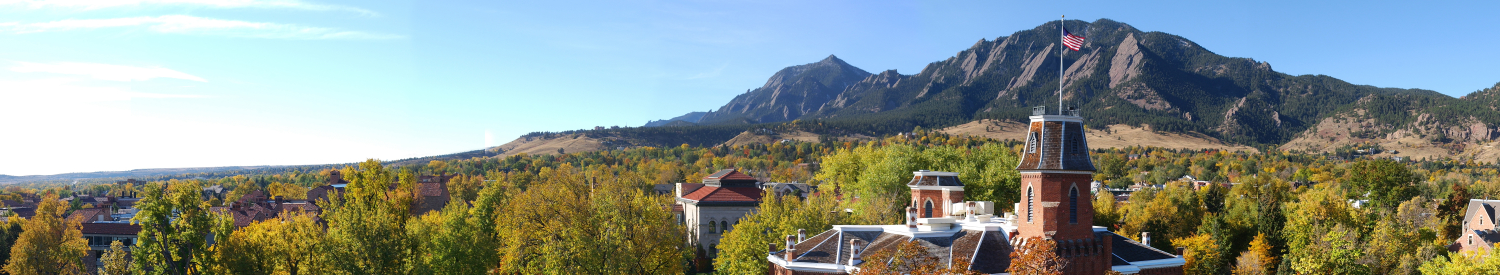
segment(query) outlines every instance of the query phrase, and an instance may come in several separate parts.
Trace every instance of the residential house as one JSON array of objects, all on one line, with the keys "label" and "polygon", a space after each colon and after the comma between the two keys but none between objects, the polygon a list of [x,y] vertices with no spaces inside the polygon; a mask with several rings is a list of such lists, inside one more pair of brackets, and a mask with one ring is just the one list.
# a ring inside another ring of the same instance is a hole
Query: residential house
[{"label": "residential house", "polygon": [[1488,250],[1494,248],[1496,243],[1500,243],[1500,232],[1496,231],[1497,213],[1496,208],[1500,208],[1500,200],[1471,199],[1465,212],[1460,236],[1449,249],[1453,251],[1465,251]]}]

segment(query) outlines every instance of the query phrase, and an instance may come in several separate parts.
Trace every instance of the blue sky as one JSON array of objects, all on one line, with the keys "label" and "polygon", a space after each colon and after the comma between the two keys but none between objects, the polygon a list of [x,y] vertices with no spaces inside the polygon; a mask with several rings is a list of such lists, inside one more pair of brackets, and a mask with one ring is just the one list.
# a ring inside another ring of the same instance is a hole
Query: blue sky
[{"label": "blue sky", "polygon": [[1108,18],[1148,31],[1161,31],[1183,36],[1219,54],[1270,62],[1275,70],[1292,74],[1326,74],[1354,83],[1386,87],[1425,88],[1457,97],[1500,82],[1493,28],[1500,25],[1498,2],[1351,1],[1347,2],[1283,1],[923,1],[597,1],[75,0],[54,1],[0,0],[0,174],[21,175],[148,168],[337,163],[445,154],[498,145],[531,131],[556,131],[614,125],[637,126],[647,121],[716,108],[736,95],[759,86],[775,71],[788,66],[814,62],[832,54],[870,72],[894,69],[907,74],[966,49],[980,39],[993,39],[1055,20],[1060,15],[1087,21]]}]

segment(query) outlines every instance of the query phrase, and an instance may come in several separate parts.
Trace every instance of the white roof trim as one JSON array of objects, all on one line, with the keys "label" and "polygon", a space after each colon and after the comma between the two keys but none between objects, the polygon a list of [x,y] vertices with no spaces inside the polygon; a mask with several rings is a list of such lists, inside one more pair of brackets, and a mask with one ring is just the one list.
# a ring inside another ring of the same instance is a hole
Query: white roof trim
[{"label": "white roof trim", "polygon": [[794,271],[803,272],[830,273],[849,273],[852,267],[844,265],[820,263],[796,262],[791,262],[789,263],[782,258],[775,255],[768,255],[768,260],[772,263]]},{"label": "white roof trim", "polygon": [[1140,272],[1142,268],[1132,265],[1120,265],[1118,266],[1112,266],[1112,270],[1119,272],[1123,274],[1136,274]]},{"label": "white roof trim", "polygon": [[1179,267],[1185,265],[1185,260],[1179,256],[1174,258],[1163,259],[1155,260],[1141,261],[1135,262],[1130,262],[1131,264],[1140,268],[1141,269],[1151,269],[1171,267]]}]

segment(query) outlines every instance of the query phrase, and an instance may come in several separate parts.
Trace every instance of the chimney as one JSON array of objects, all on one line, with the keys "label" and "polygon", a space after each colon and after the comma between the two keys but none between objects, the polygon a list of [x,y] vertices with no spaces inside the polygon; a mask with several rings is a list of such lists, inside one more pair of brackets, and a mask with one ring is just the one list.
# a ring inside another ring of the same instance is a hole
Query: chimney
[{"label": "chimney", "polygon": [[907,207],[907,225],[910,230],[915,231],[917,227],[916,216],[917,218],[916,207]]},{"label": "chimney", "polygon": [[850,241],[850,246],[851,256],[849,260],[848,265],[852,266],[857,265],[863,262],[861,256],[864,244],[864,240],[854,239]]},{"label": "chimney", "polygon": [[274,200],[276,204],[280,204],[284,203],[284,197],[282,196],[276,196],[275,195]]},{"label": "chimney", "polygon": [[770,254],[774,254],[775,251],[777,251],[777,244],[773,243],[768,243],[769,248],[768,253]]},{"label": "chimney", "polygon": [[966,201],[967,218],[971,221],[977,221],[977,218],[975,214],[975,210],[976,206],[974,201],[968,201],[967,203]]},{"label": "chimney", "polygon": [[1152,245],[1150,243],[1150,239],[1149,232],[1142,232],[1141,235],[1141,242],[1147,245],[1148,246]]},{"label": "chimney", "polygon": [[1176,253],[1179,257],[1183,256],[1185,251],[1185,247],[1176,247]]},{"label": "chimney", "polygon": [[786,248],[784,254],[786,260],[791,261],[794,257],[795,246],[796,236],[794,235],[787,235],[785,244]]},{"label": "chimney", "polygon": [[797,239],[798,243],[803,242],[806,240],[806,230],[804,229],[798,229]]}]

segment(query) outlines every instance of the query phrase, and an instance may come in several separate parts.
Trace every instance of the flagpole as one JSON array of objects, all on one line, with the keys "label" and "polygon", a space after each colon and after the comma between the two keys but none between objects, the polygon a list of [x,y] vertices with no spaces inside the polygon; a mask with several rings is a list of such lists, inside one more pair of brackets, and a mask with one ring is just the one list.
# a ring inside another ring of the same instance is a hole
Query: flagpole
[{"label": "flagpole", "polygon": [[1065,36],[1065,30],[1063,25],[1065,21],[1065,15],[1061,15],[1059,22],[1060,39],[1059,50],[1059,115],[1066,115],[1063,105],[1063,89],[1064,81],[1063,54],[1066,54],[1062,47],[1066,47]]}]

